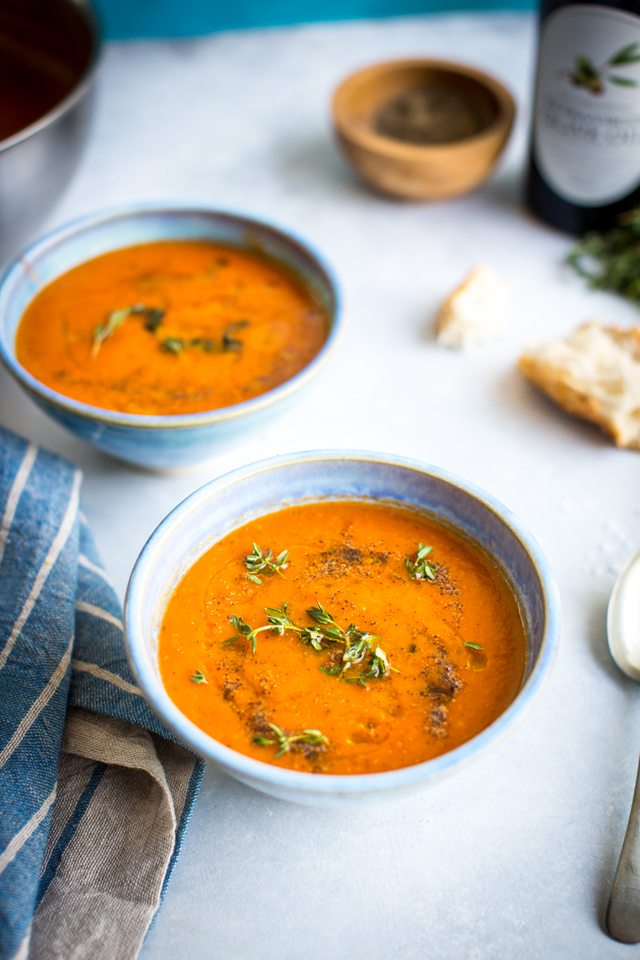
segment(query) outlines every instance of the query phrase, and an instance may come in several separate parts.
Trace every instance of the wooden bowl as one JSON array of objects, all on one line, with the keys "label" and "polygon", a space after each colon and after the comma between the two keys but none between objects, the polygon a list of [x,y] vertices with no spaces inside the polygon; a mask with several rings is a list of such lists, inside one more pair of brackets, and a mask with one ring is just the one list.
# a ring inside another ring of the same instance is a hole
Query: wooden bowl
[{"label": "wooden bowl", "polygon": [[[473,189],[487,177],[505,145],[513,123],[516,108],[513,99],[505,87],[491,76],[469,67],[445,61],[417,59],[381,63],[351,74],[336,90],[333,101],[333,119],[336,138],[347,159],[367,183],[386,194],[407,200],[437,200],[452,197]],[[413,143],[383,135],[376,131],[376,121],[382,107],[402,92],[425,87],[444,88],[460,93],[478,114],[480,131],[464,138],[441,143]]]}]

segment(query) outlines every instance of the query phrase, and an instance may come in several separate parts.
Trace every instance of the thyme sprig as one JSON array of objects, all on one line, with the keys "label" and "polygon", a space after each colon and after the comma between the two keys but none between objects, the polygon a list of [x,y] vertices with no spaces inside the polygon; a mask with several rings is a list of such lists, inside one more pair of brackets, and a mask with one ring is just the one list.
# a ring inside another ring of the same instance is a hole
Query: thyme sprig
[{"label": "thyme sprig", "polygon": [[248,571],[245,575],[247,579],[258,585],[262,585],[262,580],[256,575],[259,573],[268,574],[279,573],[282,577],[282,572],[288,565],[289,551],[285,550],[280,553],[277,557],[273,557],[271,549],[268,549],[264,554],[259,546],[254,541],[252,553],[246,556],[244,560],[245,565]]},{"label": "thyme sprig", "polygon": [[[371,653],[368,668],[357,675],[353,676],[343,676],[346,668],[342,665],[330,668],[321,665],[320,669],[328,675],[340,677],[350,683],[356,683],[368,689],[366,682],[367,679],[376,679],[388,675],[391,671],[396,672],[401,672],[391,666],[382,648],[376,646],[375,651]],[[352,660],[352,663],[361,662],[364,656]],[[367,643],[364,652],[365,654],[370,646]]]},{"label": "thyme sprig", "polygon": [[257,634],[263,630],[270,628],[266,627],[254,630],[249,624],[244,622],[243,618],[232,615],[231,619],[232,625],[236,631],[234,635],[222,643],[222,646],[226,646],[232,643],[238,639],[246,638],[251,643],[252,653],[255,653],[256,648]]},{"label": "thyme sprig", "polygon": [[197,684],[207,684],[208,682],[204,674],[201,670],[197,670],[191,675],[190,680]]},{"label": "thyme sprig", "polygon": [[247,639],[251,644],[252,653],[255,653],[258,635],[262,632],[267,631],[282,635],[288,630],[300,631],[304,629],[296,626],[288,615],[287,610],[288,603],[284,602],[281,608],[265,607],[268,624],[254,629],[240,617],[232,614],[231,621],[236,633],[230,638],[222,643],[222,647],[228,645],[239,639]]},{"label": "thyme sprig", "polygon": [[406,558],[405,565],[411,579],[414,579],[418,581],[435,580],[438,564],[432,561],[426,559],[433,551],[433,547],[424,545],[420,542],[417,552],[416,559],[412,561],[410,557]]},{"label": "thyme sprig", "polygon": [[276,740],[260,736],[253,737],[253,743],[262,746],[277,744],[279,748],[274,758],[278,758],[290,749],[291,745],[295,743],[304,743],[314,745],[325,744],[329,743],[328,738],[319,731],[314,729],[305,729],[301,734],[286,736],[281,729],[272,723],[268,723],[269,727],[273,730],[276,736]]},{"label": "thyme sprig", "polygon": [[577,274],[587,280],[588,286],[592,289],[613,291],[636,303],[640,302],[640,206],[618,215],[618,225],[605,232],[591,231],[575,243],[568,255],[567,262]]},{"label": "thyme sprig", "polygon": [[[326,675],[347,679],[351,682],[359,682],[366,687],[365,679],[376,679],[398,671],[390,665],[382,648],[376,645],[375,650],[371,649],[374,642],[379,639],[378,635],[359,630],[355,624],[351,624],[345,629],[338,624],[332,614],[318,601],[318,605],[305,611],[319,626],[300,626],[291,619],[288,612],[288,603],[284,602],[280,608],[265,607],[268,624],[254,629],[234,614],[231,619],[235,632],[234,636],[223,642],[224,647],[239,639],[247,639],[251,644],[252,654],[256,651],[257,637],[261,632],[268,631],[281,635],[288,631],[296,632],[302,642],[311,646],[318,652],[338,644],[344,645],[339,664],[334,667],[319,666]],[[366,668],[358,676],[346,678],[344,674],[355,665],[364,664],[368,657]]]},{"label": "thyme sprig", "polygon": [[483,647],[475,642],[468,641],[463,643],[463,646],[466,647],[479,651],[483,651]]},{"label": "thyme sprig", "polygon": [[108,315],[106,320],[95,328],[91,356],[95,358],[102,344],[132,315],[143,315],[145,318],[144,329],[155,333],[160,325],[165,315],[165,311],[157,307],[148,307],[144,304],[139,303],[122,309],[111,311]]},{"label": "thyme sprig", "polygon": [[168,337],[160,343],[163,351],[177,356],[187,349],[199,349],[206,353],[216,353],[241,352],[244,346],[243,341],[237,339],[231,335],[249,325],[249,321],[244,319],[229,324],[222,335],[221,341],[217,342],[211,338],[197,337],[188,339],[184,338]]}]

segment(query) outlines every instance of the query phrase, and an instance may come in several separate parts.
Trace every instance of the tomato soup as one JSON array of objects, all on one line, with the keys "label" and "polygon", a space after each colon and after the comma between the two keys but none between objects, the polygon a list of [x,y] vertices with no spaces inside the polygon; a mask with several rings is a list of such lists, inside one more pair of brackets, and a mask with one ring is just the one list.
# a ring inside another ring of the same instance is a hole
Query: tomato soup
[{"label": "tomato soup", "polygon": [[307,772],[331,774],[373,773],[414,765],[454,749],[490,725],[514,699],[522,683],[526,662],[526,638],[516,598],[499,569],[486,555],[454,532],[411,510],[375,502],[341,501],[296,505],[256,519],[217,542],[188,570],[167,602],[159,637],[159,664],[164,684],[171,699],[196,725],[223,744],[256,759]]},{"label": "tomato soup", "polygon": [[46,285],[29,304],[19,325],[16,341],[17,360],[38,380],[59,393],[99,408],[136,414],[165,415],[194,413],[227,407],[255,397],[275,388],[302,370],[320,350],[328,336],[328,316],[309,289],[285,267],[261,254],[203,241],[162,241],[116,250],[83,263]]}]

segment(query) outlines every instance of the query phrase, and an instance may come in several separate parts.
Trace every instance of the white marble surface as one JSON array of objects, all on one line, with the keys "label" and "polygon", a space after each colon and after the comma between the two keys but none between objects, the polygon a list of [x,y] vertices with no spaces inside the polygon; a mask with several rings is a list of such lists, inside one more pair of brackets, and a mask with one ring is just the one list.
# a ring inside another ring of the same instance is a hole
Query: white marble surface
[{"label": "white marble surface", "polygon": [[[510,738],[466,770],[416,799],[362,811],[335,812],[293,806],[260,796],[210,768],[165,902],[142,951],[142,960],[317,960],[375,960],[433,958],[452,960],[599,960],[636,955],[640,949],[613,943],[602,931],[602,918],[628,812],[640,743],[640,689],[621,675],[608,657],[605,639],[605,606],[617,572],[640,543],[640,454],[616,449],[593,428],[564,416],[522,380],[513,364],[527,338],[567,331],[591,316],[628,323],[638,316],[631,306],[604,294],[591,294],[561,267],[569,241],[524,213],[520,201],[534,38],[533,19],[514,15],[461,15],[258,31],[187,41],[113,44],[106,53],[94,135],[79,172],[50,225],[112,203],[170,197],[200,200],[274,219],[308,237],[332,262],[344,287],[348,327],[341,349],[324,376],[286,417],[198,473],[172,478],[138,473],[93,451],[50,422],[0,372],[0,420],[77,462],[85,470],[84,504],[108,569],[122,594],[137,553],[155,526],[176,503],[211,476],[266,455],[327,446],[365,448],[407,455],[445,467],[485,487],[521,516],[546,551],[560,583],[566,623],[559,658],[541,700]],[[368,62],[407,55],[430,55],[464,60],[493,71],[514,90],[521,108],[516,133],[497,177],[470,197],[431,206],[398,204],[372,195],[355,180],[331,146],[327,107],[331,90],[343,75]],[[477,262],[486,262],[513,281],[508,338],[462,355],[437,348],[429,331],[433,311],[440,298]]]}]

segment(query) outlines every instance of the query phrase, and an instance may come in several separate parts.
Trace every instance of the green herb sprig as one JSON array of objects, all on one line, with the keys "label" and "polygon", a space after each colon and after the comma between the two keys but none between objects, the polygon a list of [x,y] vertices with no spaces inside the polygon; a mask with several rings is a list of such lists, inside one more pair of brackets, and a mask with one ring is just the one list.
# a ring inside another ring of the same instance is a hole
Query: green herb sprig
[{"label": "green herb sprig", "polygon": [[328,744],[328,738],[319,731],[314,729],[305,729],[301,734],[286,736],[281,729],[272,723],[268,723],[269,727],[273,730],[276,736],[276,740],[260,736],[253,737],[253,743],[257,745],[264,746],[277,744],[279,748],[275,755],[276,759],[286,753],[294,743],[304,743],[313,745]]},{"label": "green herb sprig", "polygon": [[261,632],[268,631],[281,635],[288,631],[297,633],[301,641],[320,651],[339,644],[344,646],[339,664],[331,668],[321,665],[320,669],[328,675],[343,678],[346,671],[368,659],[365,669],[357,676],[350,676],[344,679],[366,686],[365,679],[376,679],[398,671],[390,665],[382,648],[377,646],[371,651],[372,643],[380,638],[376,634],[359,631],[355,624],[351,624],[345,629],[340,626],[332,615],[318,601],[318,606],[310,608],[305,612],[320,626],[300,626],[291,619],[288,612],[288,603],[284,602],[280,608],[265,607],[268,624],[254,629],[240,618],[233,615],[231,620],[236,633],[221,645],[226,646],[240,639],[247,639],[251,644],[252,654],[256,651],[257,637]]},{"label": "green herb sprig", "polygon": [[483,651],[483,647],[475,642],[468,641],[463,643],[463,646],[466,647],[479,651]]},{"label": "green herb sprig", "polygon": [[199,349],[206,353],[213,353],[242,352],[244,343],[231,335],[237,331],[249,325],[249,320],[241,320],[229,324],[225,330],[219,343],[209,338],[197,337],[189,339],[172,337],[168,337],[160,343],[163,351],[177,356],[189,349]]},{"label": "green herb sprig", "polygon": [[640,206],[618,216],[618,226],[604,232],[591,231],[575,243],[567,258],[567,262],[577,274],[587,280],[588,286],[592,289],[612,291],[637,304],[640,300]]},{"label": "green herb sprig", "polygon": [[191,681],[197,684],[207,684],[208,682],[204,674],[201,670],[196,670],[190,677]]},{"label": "green herb sprig", "polygon": [[228,325],[223,334],[222,341],[223,352],[240,352],[243,348],[244,343],[231,335],[242,329],[246,328],[249,324],[249,320],[243,319]]},{"label": "green herb sprig", "polygon": [[132,315],[143,315],[145,318],[144,329],[155,333],[160,325],[166,313],[159,307],[148,307],[144,304],[134,304],[134,305],[110,312],[105,322],[100,324],[95,328],[91,356],[95,358],[102,344]]},{"label": "green herb sprig", "polygon": [[435,580],[438,564],[432,561],[426,559],[433,551],[433,547],[424,545],[421,542],[418,547],[416,558],[414,561],[407,557],[405,563],[410,578],[418,581]]},{"label": "green herb sprig", "polygon": [[236,633],[230,638],[221,644],[225,647],[239,639],[247,639],[251,644],[252,653],[256,652],[257,638],[261,632],[268,631],[282,635],[288,630],[300,631],[289,617],[287,611],[286,601],[281,608],[275,608],[265,607],[268,622],[265,626],[254,628],[244,622],[243,618],[232,614],[231,621]]},{"label": "green herb sprig", "polygon": [[262,581],[257,574],[262,573],[263,575],[277,573],[282,576],[282,572],[288,565],[289,551],[285,550],[280,553],[277,557],[273,557],[271,549],[268,549],[264,554],[259,546],[254,541],[252,553],[245,557],[244,563],[248,571],[244,576],[257,585],[262,585]]}]

